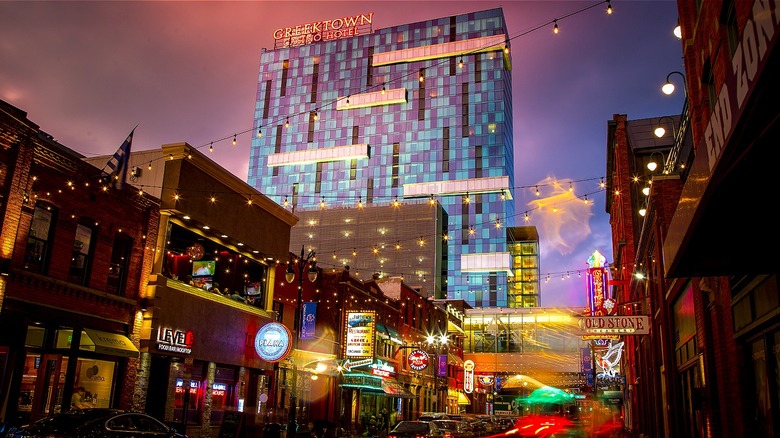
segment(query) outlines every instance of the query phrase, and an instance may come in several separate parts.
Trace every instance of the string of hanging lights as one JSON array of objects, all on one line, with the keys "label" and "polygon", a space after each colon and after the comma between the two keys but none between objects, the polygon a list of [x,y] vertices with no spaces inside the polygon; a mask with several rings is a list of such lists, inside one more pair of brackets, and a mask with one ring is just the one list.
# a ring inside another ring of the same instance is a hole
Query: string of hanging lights
[{"label": "string of hanging lights", "polygon": [[[554,34],[559,32],[558,22],[585,12],[602,5],[606,4],[606,15],[613,15],[611,0],[601,0],[594,3],[542,23],[509,37],[502,43],[473,49],[457,55],[459,68],[463,69],[465,64],[463,58],[467,56],[482,52],[494,46],[508,54],[509,50],[508,43],[554,24]],[[272,118],[267,121],[266,126],[272,126],[283,119],[285,128],[290,128],[290,118],[305,115],[312,117],[315,121],[319,120],[319,112],[324,108],[337,107],[339,103],[343,101],[345,105],[349,107],[350,95],[355,94],[369,92],[376,90],[386,91],[387,80],[380,83],[368,86],[363,86],[351,93],[324,103],[312,111],[309,110],[283,116],[276,119]],[[217,146],[225,141],[230,141],[233,146],[238,145],[238,138],[250,133],[250,139],[254,136],[262,138],[263,125],[258,125],[229,134],[203,143],[194,147],[197,149],[208,148],[212,154]],[[418,72],[402,74],[392,80],[400,81],[412,75],[417,75],[420,82],[425,80],[425,67]],[[431,68],[450,61],[447,60],[432,64]],[[148,165],[150,169],[154,162],[164,158],[159,158],[150,161]]]}]

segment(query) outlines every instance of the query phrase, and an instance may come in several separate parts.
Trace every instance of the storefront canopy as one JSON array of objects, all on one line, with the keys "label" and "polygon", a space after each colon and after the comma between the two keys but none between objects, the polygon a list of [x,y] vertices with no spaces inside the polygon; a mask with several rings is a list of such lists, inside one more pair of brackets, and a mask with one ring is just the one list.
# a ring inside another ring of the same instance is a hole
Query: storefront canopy
[{"label": "storefront canopy", "polygon": [[92,351],[103,354],[126,357],[133,357],[135,358],[139,356],[139,350],[135,347],[130,339],[123,335],[85,328],[84,332],[87,336],[81,338],[81,349]]},{"label": "storefront canopy", "polygon": [[461,405],[469,405],[471,404],[469,398],[462,393],[459,392],[458,395],[458,404]]},{"label": "storefront canopy", "polygon": [[398,398],[417,398],[412,393],[405,389],[401,383],[397,381],[390,379],[385,379],[382,383],[382,389],[387,395]]}]

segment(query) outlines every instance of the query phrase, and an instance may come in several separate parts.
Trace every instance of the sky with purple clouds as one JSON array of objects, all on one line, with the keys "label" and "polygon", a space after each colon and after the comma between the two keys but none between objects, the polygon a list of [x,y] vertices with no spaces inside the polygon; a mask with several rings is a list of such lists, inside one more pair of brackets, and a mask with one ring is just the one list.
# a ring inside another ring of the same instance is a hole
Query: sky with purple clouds
[{"label": "sky with purple clouds", "polygon": [[[586,306],[584,278],[576,274],[587,267],[587,257],[596,249],[612,261],[610,220],[605,211],[605,191],[599,191],[599,180],[606,175],[607,123],[617,113],[636,119],[681,113],[683,95],[666,96],[659,91],[669,72],[683,69],[681,42],[671,34],[677,20],[677,4],[671,0],[612,0],[614,14],[606,15],[606,2],[590,1],[287,1],[204,2],[106,1],[0,1],[0,98],[28,113],[28,118],[64,145],[88,157],[113,153],[136,124],[133,151],[157,149],[163,144],[185,141],[196,147],[215,142],[212,159],[242,179],[246,180],[251,132],[239,136],[237,149],[230,145],[234,133],[252,129],[261,49],[272,49],[274,29],[373,11],[373,29],[500,7],[504,10],[512,51],[516,225],[537,225],[541,239],[542,306]],[[567,201],[589,192],[590,205]],[[554,36],[551,22],[556,19],[561,32]],[[530,223],[521,219],[524,211],[529,211]],[[538,202],[558,208],[538,208]],[[557,190],[550,182],[561,182]]]}]

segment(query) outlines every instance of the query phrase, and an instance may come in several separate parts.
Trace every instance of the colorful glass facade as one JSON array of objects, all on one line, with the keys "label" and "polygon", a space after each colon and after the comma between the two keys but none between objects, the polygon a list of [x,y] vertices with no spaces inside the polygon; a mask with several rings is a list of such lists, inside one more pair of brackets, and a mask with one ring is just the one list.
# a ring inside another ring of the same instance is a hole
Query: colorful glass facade
[{"label": "colorful glass facade", "polygon": [[[263,51],[261,58],[254,120],[259,134],[252,142],[248,179],[249,184],[295,212],[332,207],[354,207],[358,204],[388,204],[434,197],[447,212],[446,243],[440,256],[447,276],[437,298],[462,299],[476,306],[507,306],[507,281],[512,272],[504,228],[514,223],[511,61],[508,36],[502,9],[494,9],[375,30],[360,29],[364,35]],[[311,241],[319,253],[328,254],[336,250]],[[369,254],[372,248],[358,248],[358,252]],[[388,271],[377,266],[376,271]]]}]

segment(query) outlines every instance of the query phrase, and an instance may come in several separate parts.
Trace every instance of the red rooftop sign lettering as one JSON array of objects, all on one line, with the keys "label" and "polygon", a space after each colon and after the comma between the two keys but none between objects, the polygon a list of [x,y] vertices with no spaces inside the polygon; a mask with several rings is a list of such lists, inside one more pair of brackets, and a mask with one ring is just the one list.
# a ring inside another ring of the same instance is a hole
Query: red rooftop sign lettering
[{"label": "red rooftop sign lettering", "polygon": [[649,334],[650,323],[648,316],[630,315],[632,316],[614,316],[592,317],[583,317],[579,319],[578,325],[583,334],[609,334],[632,335],[644,335]]},{"label": "red rooftop sign lettering", "polygon": [[366,14],[361,14],[328,20],[321,21],[288,27],[276,29],[273,34],[276,49],[284,47],[292,47],[299,46],[321,41],[328,41],[368,34],[372,31],[373,12]]}]

